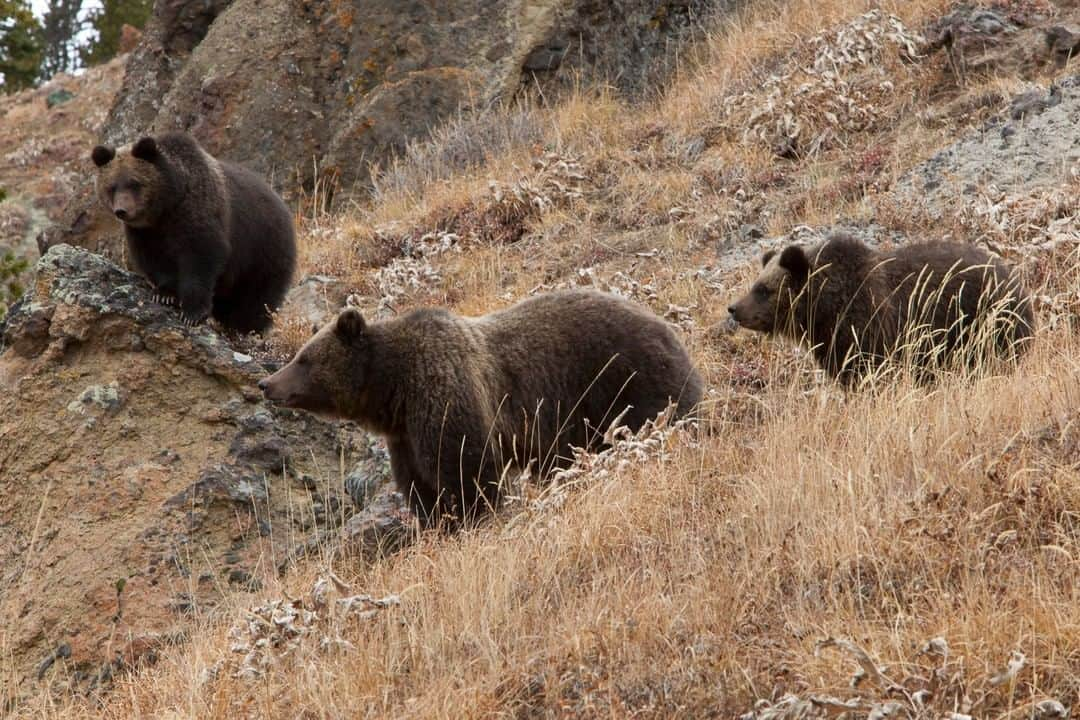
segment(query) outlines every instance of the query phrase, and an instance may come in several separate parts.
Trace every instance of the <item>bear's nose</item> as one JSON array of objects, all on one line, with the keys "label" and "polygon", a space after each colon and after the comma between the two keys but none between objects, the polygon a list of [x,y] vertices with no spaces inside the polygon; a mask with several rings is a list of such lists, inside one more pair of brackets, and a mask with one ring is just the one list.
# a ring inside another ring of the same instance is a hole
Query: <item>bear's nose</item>
[{"label": "bear's nose", "polygon": [[728,307],[728,311],[730,315],[734,315],[736,311],[736,309],[735,305],[732,305]]},{"label": "bear's nose", "polygon": [[260,390],[265,391],[268,386],[268,380],[265,378],[258,381],[257,385]]},{"label": "bear's nose", "polygon": [[123,220],[128,216],[128,212],[122,208],[118,208],[114,211],[116,218]]}]

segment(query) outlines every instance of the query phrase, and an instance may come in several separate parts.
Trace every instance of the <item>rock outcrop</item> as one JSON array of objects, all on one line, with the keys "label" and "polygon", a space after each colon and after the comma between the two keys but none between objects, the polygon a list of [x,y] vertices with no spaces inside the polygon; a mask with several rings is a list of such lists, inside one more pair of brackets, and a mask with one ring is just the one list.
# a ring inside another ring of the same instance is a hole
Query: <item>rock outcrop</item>
[{"label": "rock outcrop", "polygon": [[3,352],[0,356],[0,607],[9,621],[2,647],[19,672],[18,696],[32,692],[37,681],[48,681],[52,688],[84,689],[105,679],[114,669],[148,659],[161,644],[181,640],[193,618],[205,618],[226,589],[253,588],[289,565],[290,559],[336,536],[354,508],[343,489],[343,470],[370,459],[371,446],[366,435],[312,417],[267,406],[254,384],[266,371],[256,359],[233,350],[211,327],[186,328],[173,309],[152,302],[147,282],[84,250],[62,245],[51,248],[37,263],[35,283],[0,326]]},{"label": "rock outcrop", "polygon": [[[458,112],[512,99],[524,89],[543,92],[548,99],[578,76],[604,79],[629,92],[641,91],[674,44],[710,8],[725,0],[616,0],[600,3],[583,0],[390,0],[313,3],[275,0],[217,0],[199,3],[158,0],[142,41],[130,57],[126,79],[104,127],[102,140],[119,145],[143,133],[188,129],[211,151],[273,178],[279,189],[290,190],[319,176],[347,192],[367,187],[371,163],[380,163]],[[64,219],[39,237],[42,248],[60,242],[116,253],[119,234],[83,188],[69,204]]]}]

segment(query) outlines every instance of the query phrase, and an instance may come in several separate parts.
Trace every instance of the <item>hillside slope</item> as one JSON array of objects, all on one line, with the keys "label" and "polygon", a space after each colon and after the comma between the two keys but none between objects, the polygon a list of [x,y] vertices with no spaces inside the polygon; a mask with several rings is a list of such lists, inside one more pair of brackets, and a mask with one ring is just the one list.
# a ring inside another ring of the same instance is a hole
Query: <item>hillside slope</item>
[{"label": "hillside slope", "polygon": [[[679,326],[710,388],[706,422],[695,431],[662,424],[600,456],[585,458],[554,487],[529,487],[492,522],[458,536],[424,535],[402,550],[364,559],[343,551],[348,538],[327,538],[323,551],[252,592],[229,593],[212,613],[195,607],[187,642],[160,650],[157,661],[78,697],[43,694],[16,709],[28,717],[502,717],[808,718],[823,717],[1069,717],[1080,705],[1080,96],[1073,53],[1080,9],[1070,1],[1016,0],[972,7],[936,0],[875,4],[793,0],[753,3],[711,29],[658,97],[632,104],[590,87],[551,107],[528,105],[466,115],[442,127],[375,177],[372,203],[328,216],[317,193],[300,208],[303,271],[333,277],[334,293],[356,292],[366,313],[379,316],[430,303],[477,315],[552,287],[592,284],[644,302]],[[804,351],[778,341],[725,330],[725,307],[753,276],[761,248],[812,237],[840,224],[884,245],[924,237],[982,243],[1021,266],[1038,299],[1039,337],[1021,364],[920,388],[903,379],[847,394],[821,377]],[[280,315],[268,351],[285,357],[308,336],[311,308],[293,305]],[[453,160],[463,154],[483,160],[465,168]],[[46,682],[63,683],[60,659]]]}]

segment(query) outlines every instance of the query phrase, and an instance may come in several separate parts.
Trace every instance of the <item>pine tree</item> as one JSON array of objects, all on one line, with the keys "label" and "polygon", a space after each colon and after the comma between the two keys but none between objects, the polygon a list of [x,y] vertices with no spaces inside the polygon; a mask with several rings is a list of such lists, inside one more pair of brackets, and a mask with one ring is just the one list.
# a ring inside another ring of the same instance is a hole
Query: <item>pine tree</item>
[{"label": "pine tree", "polygon": [[43,35],[45,46],[45,55],[42,69],[43,77],[47,79],[58,73],[76,69],[79,55],[75,45],[76,37],[85,24],[79,17],[82,7],[82,0],[49,0],[43,23]]},{"label": "pine tree", "polygon": [[42,44],[40,38],[41,28],[25,0],[0,0],[0,91],[7,93],[34,86],[37,78],[43,55]]},{"label": "pine tree", "polygon": [[145,25],[152,8],[152,0],[102,0],[102,8],[92,11],[90,18],[91,26],[97,35],[82,52],[83,61],[88,65],[94,65],[106,62],[118,53],[123,24],[127,24],[140,29]]}]

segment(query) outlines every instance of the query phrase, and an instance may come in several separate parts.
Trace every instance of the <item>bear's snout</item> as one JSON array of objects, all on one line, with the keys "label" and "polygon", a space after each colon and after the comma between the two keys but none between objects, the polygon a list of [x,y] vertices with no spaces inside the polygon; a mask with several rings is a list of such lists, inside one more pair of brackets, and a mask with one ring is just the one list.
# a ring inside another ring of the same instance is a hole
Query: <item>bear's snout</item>
[{"label": "bear's snout", "polygon": [[265,398],[271,401],[278,402],[282,401],[279,384],[274,381],[274,375],[270,375],[263,378],[257,382],[257,386],[263,394]]},{"label": "bear's snout", "polygon": [[123,208],[116,208],[114,212],[115,216],[119,219],[124,221],[128,216],[128,211]]}]

